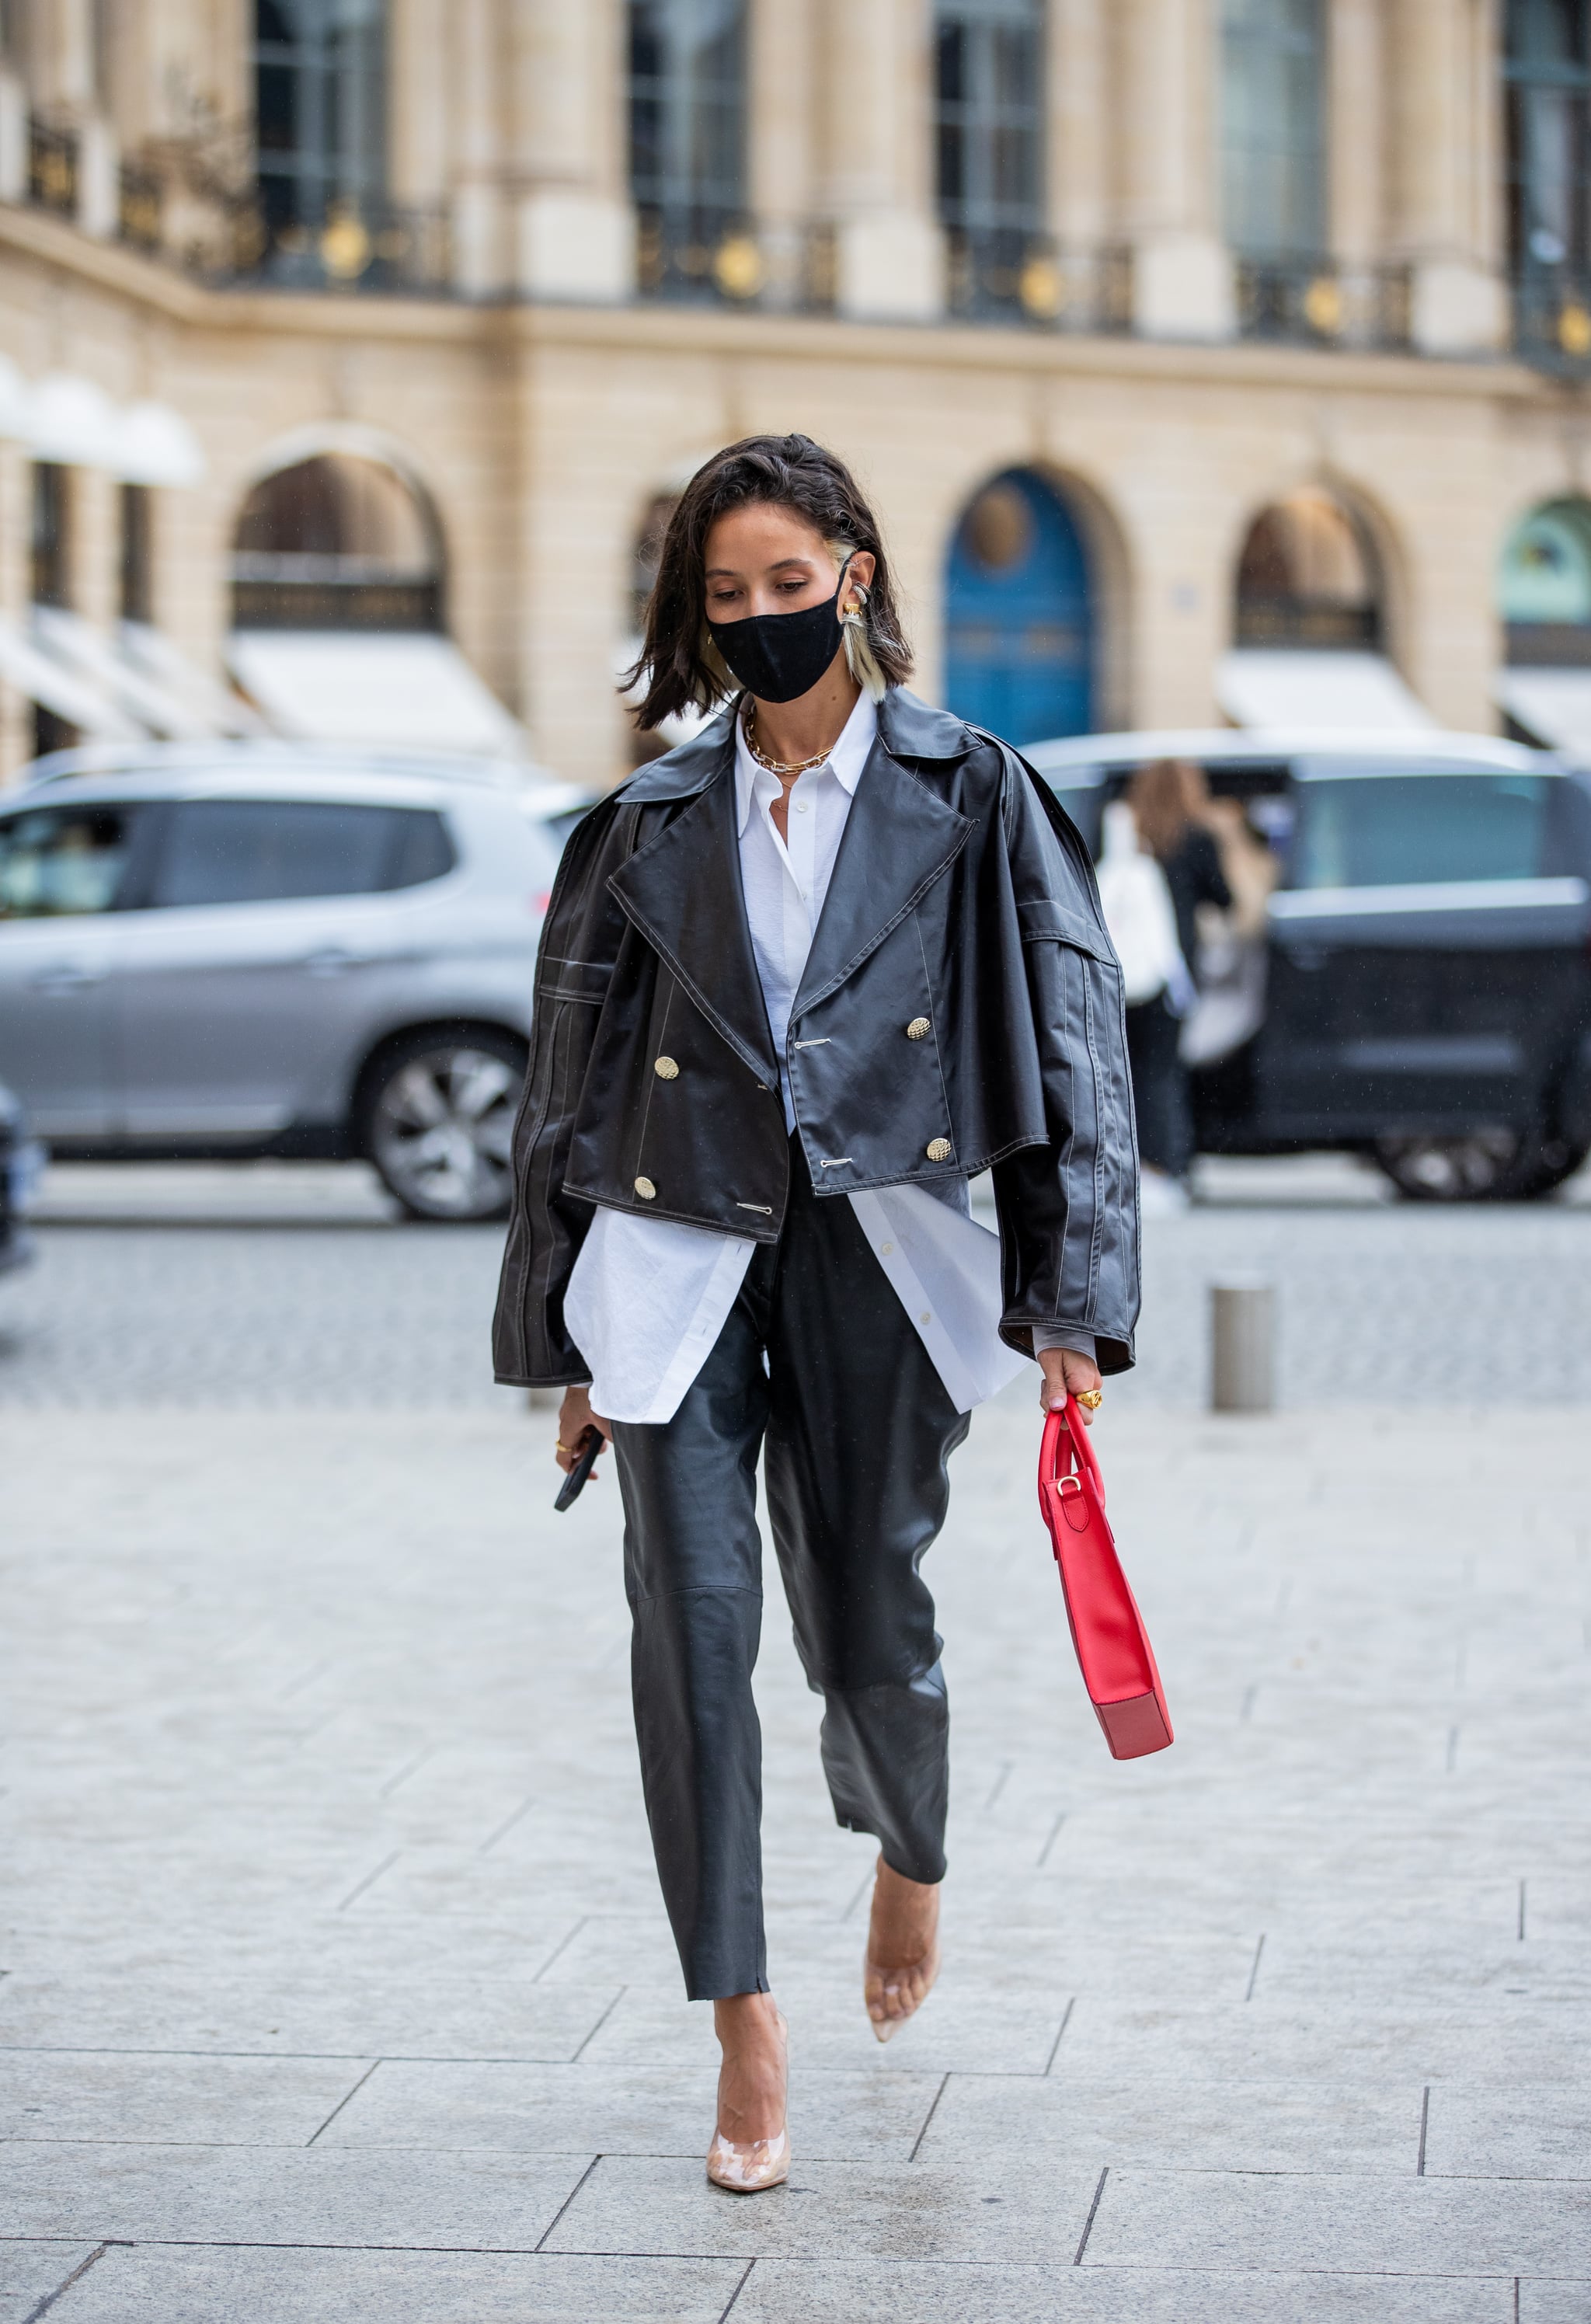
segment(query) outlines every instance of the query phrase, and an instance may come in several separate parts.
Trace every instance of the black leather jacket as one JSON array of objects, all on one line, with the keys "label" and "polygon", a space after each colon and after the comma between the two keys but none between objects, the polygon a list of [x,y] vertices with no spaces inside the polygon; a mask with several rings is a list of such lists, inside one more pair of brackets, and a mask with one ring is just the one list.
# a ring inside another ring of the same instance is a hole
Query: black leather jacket
[{"label": "black leather jacket", "polygon": [[[1084,844],[1053,796],[1008,748],[897,688],[878,706],[878,734],[858,784],[790,1024],[786,1066],[802,1146],[820,1194],[970,1176],[991,1166],[1001,1232],[1005,1339],[1029,1353],[1033,1324],[1076,1325],[1094,1333],[1102,1372],[1128,1367],[1138,1306],[1137,1163],[1121,981]],[[789,1155],[779,1076],[742,901],[735,811],[733,728],[728,712],[600,803],[569,838],[539,946],[530,1065],[514,1137],[514,1195],[494,1331],[496,1377],[505,1383],[553,1386],[591,1377],[564,1321],[564,1293],[595,1204],[774,1241],[784,1220]]]}]

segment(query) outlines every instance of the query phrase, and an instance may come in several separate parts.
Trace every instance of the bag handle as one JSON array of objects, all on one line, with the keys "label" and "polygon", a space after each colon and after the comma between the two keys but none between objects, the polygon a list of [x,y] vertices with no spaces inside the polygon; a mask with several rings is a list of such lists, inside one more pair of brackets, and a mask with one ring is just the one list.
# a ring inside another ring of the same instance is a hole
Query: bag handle
[{"label": "bag handle", "polygon": [[[1074,1397],[1068,1393],[1063,1405],[1054,1404],[1049,1408],[1041,1446],[1040,1471],[1042,1480],[1058,1487],[1064,1474],[1070,1473],[1072,1467],[1085,1475],[1101,1510],[1106,1505],[1106,1493],[1102,1471],[1081,1412]],[[1063,1452],[1072,1456],[1065,1471],[1061,1466]]]}]

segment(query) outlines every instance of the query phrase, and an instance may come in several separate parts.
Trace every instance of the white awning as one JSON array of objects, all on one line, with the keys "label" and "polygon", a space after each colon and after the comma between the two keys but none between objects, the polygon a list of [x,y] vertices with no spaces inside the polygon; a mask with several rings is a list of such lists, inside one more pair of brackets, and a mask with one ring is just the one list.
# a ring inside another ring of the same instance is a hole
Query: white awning
[{"label": "white awning", "polygon": [[1515,723],[1538,742],[1581,761],[1591,764],[1591,668],[1505,668],[1498,671],[1493,687],[1494,698]]},{"label": "white awning", "polygon": [[205,739],[224,731],[214,719],[199,716],[156,678],[127,659],[119,641],[97,630],[78,614],[65,609],[36,607],[32,617],[38,640],[52,656],[156,734],[173,739]]},{"label": "white awning", "polygon": [[228,643],[229,665],[246,691],[281,733],[295,738],[354,743],[408,744],[519,757],[526,752],[525,733],[448,640],[436,634],[244,630],[233,632]]},{"label": "white awning", "polygon": [[0,678],[16,687],[26,698],[48,709],[93,740],[132,741],[144,739],[145,728],[115,704],[97,683],[66,666],[7,620],[0,619]]},{"label": "white awning", "polygon": [[1384,657],[1368,652],[1238,649],[1224,654],[1217,669],[1217,696],[1222,709],[1237,724],[1247,727],[1291,727],[1338,732],[1404,730],[1434,731],[1438,724]]},{"label": "white awning", "polygon": [[185,656],[162,632],[145,622],[124,621],[119,627],[119,641],[130,663],[156,680],[206,732],[241,736],[263,734],[271,731],[264,719],[229,687]]}]

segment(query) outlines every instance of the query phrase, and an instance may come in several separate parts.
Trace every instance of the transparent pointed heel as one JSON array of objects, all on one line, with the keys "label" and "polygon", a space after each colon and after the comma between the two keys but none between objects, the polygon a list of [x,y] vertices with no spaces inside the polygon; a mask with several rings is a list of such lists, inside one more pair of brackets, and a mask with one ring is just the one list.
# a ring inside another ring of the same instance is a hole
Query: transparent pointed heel
[{"label": "transparent pointed heel", "polygon": [[[791,2151],[786,2120],[772,2137],[741,2142],[729,2137],[717,2125],[706,2160],[706,2174],[710,2182],[731,2192],[746,2193],[762,2191],[786,2182],[788,2176]],[[787,2109],[788,2028],[781,2015],[777,2021],[785,2056],[786,2106]]]},{"label": "transparent pointed heel", "polygon": [[[875,2039],[886,2044],[915,2014],[932,1992],[940,1972],[941,1952],[936,1932],[929,1937],[926,1950],[915,1962],[886,1967],[871,1957],[873,1929],[869,1923],[869,1950],[864,1957],[864,2003]],[[880,1855],[877,1873],[881,1877],[887,1869]]]}]

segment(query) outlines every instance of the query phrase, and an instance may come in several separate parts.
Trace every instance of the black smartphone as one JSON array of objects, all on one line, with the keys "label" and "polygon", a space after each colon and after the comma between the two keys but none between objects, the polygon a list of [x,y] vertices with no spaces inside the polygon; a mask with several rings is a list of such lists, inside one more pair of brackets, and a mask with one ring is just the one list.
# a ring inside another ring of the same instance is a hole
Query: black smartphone
[{"label": "black smartphone", "polygon": [[602,1431],[591,1425],[584,1433],[580,1452],[573,1468],[566,1475],[554,1503],[555,1511],[566,1511],[578,1497],[591,1475],[596,1461],[607,1441]]}]

